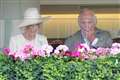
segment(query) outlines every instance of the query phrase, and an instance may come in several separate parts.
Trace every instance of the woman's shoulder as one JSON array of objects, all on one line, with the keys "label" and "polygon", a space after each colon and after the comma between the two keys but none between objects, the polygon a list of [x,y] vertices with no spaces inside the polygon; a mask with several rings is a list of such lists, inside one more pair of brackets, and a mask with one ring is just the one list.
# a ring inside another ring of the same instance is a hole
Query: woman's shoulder
[{"label": "woman's shoulder", "polygon": [[37,34],[37,37],[40,38],[47,38],[45,35],[41,34]]}]

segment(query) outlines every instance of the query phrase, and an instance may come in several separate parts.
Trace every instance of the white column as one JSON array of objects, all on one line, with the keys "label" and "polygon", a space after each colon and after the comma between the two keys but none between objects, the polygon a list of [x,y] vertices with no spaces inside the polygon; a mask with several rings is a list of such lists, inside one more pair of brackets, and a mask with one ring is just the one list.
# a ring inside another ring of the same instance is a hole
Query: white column
[{"label": "white column", "polygon": [[4,20],[0,20],[0,48],[3,48],[4,46]]}]

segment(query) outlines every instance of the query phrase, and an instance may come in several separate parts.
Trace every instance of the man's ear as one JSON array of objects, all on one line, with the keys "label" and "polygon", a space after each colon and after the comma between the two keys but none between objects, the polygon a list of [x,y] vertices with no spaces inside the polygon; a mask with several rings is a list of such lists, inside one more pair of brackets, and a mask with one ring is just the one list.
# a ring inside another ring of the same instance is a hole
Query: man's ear
[{"label": "man's ear", "polygon": [[94,20],[95,26],[97,23],[97,18],[98,17],[94,16]]}]

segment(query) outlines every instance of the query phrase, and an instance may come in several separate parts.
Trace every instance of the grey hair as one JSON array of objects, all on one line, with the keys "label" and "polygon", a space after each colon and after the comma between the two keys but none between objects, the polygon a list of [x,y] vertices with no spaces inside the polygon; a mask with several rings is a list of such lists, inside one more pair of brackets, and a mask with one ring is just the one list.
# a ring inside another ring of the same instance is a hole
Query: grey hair
[{"label": "grey hair", "polygon": [[[95,24],[97,23],[97,19],[95,15],[91,17],[93,18],[92,19]],[[81,21],[81,16],[79,17],[80,19]]]},{"label": "grey hair", "polygon": [[96,17],[94,12],[90,9],[89,8],[85,8],[81,10],[80,11],[80,16],[81,14],[80,19],[81,21],[81,17],[86,11],[90,11],[92,14],[92,18],[95,24],[97,23],[97,17]]}]

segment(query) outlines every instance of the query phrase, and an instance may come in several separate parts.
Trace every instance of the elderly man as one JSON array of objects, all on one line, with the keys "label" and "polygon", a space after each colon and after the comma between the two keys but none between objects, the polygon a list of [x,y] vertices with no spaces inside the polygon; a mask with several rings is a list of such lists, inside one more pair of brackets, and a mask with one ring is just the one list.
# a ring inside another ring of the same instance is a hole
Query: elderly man
[{"label": "elderly man", "polygon": [[20,25],[16,27],[20,27],[19,28],[22,32],[21,34],[11,37],[9,47],[12,51],[16,52],[17,50],[22,48],[24,45],[29,44],[33,45],[35,47],[39,48],[44,45],[47,44],[48,44],[47,39],[44,35],[38,34],[38,29],[39,31],[40,24],[42,24],[42,22],[46,19],[44,18],[49,18],[47,17],[41,17],[41,15],[40,15],[38,10],[36,9],[38,8],[28,8],[25,13],[24,15],[24,19]]},{"label": "elderly man", "polygon": [[75,47],[76,44],[80,43],[84,43],[88,45],[93,48],[103,47],[107,48],[105,47],[111,47],[112,41],[110,34],[106,31],[101,30],[97,28],[96,27],[97,22],[96,17],[93,11],[87,8],[83,9],[78,17],[78,23],[80,27],[80,31],[76,32],[75,34],[71,36],[66,39],[65,43],[70,49],[70,51],[73,51]]}]

